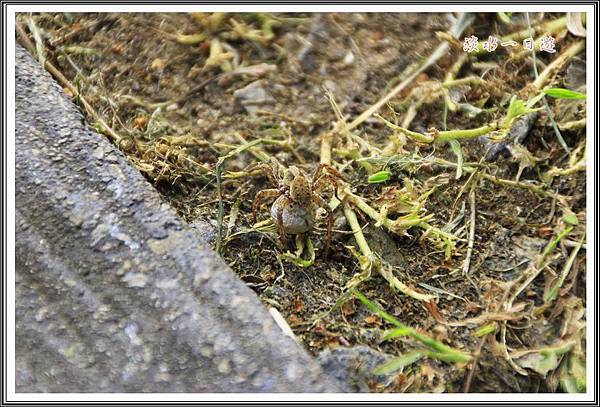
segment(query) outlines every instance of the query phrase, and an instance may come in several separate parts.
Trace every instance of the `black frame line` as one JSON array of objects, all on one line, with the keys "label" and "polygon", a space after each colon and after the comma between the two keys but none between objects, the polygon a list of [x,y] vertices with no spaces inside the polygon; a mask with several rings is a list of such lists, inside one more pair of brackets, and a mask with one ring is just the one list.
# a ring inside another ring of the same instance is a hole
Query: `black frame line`
[{"label": "black frame line", "polygon": [[[592,170],[596,176],[593,187],[592,208],[587,207],[586,211],[593,210],[594,218],[593,231],[594,243],[593,270],[586,270],[586,274],[598,270],[598,169],[599,140],[598,135],[598,57],[599,53],[598,36],[598,0],[561,1],[557,0],[540,1],[536,0],[494,2],[469,0],[455,1],[373,1],[369,2],[352,0],[302,1],[279,1],[265,0],[257,2],[229,1],[206,1],[180,0],[175,5],[287,5],[381,5],[496,5],[500,3],[504,5],[581,5],[593,6],[595,48],[594,71],[594,81],[588,94],[593,93],[595,109],[592,113],[596,140],[593,153],[593,168],[586,171]],[[375,405],[405,405],[416,404],[426,406],[433,406],[441,404],[456,405],[478,405],[497,406],[509,404],[546,405],[566,404],[560,401],[551,402],[534,400],[521,402],[479,401],[403,401],[401,395],[395,401],[340,401],[322,402],[302,401],[302,394],[297,394],[298,400],[293,402],[273,401],[222,402],[214,401],[156,401],[152,402],[136,401],[126,402],[105,400],[86,403],[79,401],[38,401],[34,402],[7,401],[7,379],[9,372],[6,362],[7,350],[6,346],[8,333],[6,325],[7,307],[7,274],[3,272],[2,281],[3,311],[2,316],[2,355],[3,369],[1,405],[50,405],[54,406],[83,404],[92,406],[109,405],[119,406],[142,405],[171,405],[175,406],[200,405],[220,405],[224,406],[247,405],[270,405],[283,404],[296,406],[309,404],[348,405],[364,404]],[[15,62],[7,60],[7,53],[8,38],[15,42],[15,33],[7,33],[8,6],[33,5],[59,6],[74,5],[118,5],[150,6],[175,4],[164,1],[90,1],[76,0],[51,2],[41,1],[0,1],[3,27],[2,78],[3,101],[2,118],[3,135],[1,148],[2,166],[2,217],[0,223],[2,227],[2,262],[3,270],[7,269],[7,203],[9,198],[6,191],[7,179],[7,140],[15,134],[8,134],[7,123],[7,115],[9,107],[7,103],[7,64]],[[593,290],[594,321],[585,321],[594,323],[592,335],[594,346],[594,361],[588,356],[586,362],[594,362],[594,381],[586,380],[594,383],[594,401],[574,402],[568,405],[599,405],[598,370],[598,297],[599,283],[597,273],[594,287],[587,287]],[[495,393],[483,393],[492,400]],[[508,393],[517,397],[520,393]],[[201,392],[198,397],[204,397]],[[130,395],[137,393],[124,393]]]}]

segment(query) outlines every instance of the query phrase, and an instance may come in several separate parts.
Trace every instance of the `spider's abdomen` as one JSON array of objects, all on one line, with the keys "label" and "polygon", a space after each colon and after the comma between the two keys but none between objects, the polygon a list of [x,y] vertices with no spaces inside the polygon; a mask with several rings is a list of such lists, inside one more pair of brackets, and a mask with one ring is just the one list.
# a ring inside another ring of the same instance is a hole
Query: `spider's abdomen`
[{"label": "spider's abdomen", "polygon": [[282,195],[274,202],[271,208],[271,215],[273,220],[277,225],[277,214],[280,209],[282,212],[282,221],[286,233],[291,234],[299,234],[308,232],[313,228],[315,221],[311,204],[307,207],[299,205],[288,198],[284,195]]}]

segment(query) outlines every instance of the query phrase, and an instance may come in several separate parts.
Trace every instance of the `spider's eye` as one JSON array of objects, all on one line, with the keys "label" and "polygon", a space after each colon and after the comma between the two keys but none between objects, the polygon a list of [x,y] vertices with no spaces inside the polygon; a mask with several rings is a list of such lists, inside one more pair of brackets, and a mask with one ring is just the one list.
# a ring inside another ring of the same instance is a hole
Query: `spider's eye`
[{"label": "spider's eye", "polygon": [[316,215],[318,219],[325,219],[323,218],[327,217],[327,212],[326,210],[322,208],[318,208],[316,212]]}]

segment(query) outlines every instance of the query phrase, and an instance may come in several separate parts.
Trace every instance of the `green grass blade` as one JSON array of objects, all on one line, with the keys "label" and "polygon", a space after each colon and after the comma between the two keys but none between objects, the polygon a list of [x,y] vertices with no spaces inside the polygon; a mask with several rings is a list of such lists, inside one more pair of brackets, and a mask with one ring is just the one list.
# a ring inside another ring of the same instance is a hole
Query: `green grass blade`
[{"label": "green grass blade", "polygon": [[374,313],[379,316],[386,321],[400,328],[406,328],[406,326],[389,314],[384,311],[375,304],[368,299],[361,293],[355,290],[351,290],[352,293],[368,308]]},{"label": "green grass blade", "polygon": [[453,353],[448,353],[428,352],[427,355],[430,358],[438,360],[449,363],[466,363],[472,360],[470,356],[457,351],[453,351]]},{"label": "green grass blade", "polygon": [[410,335],[411,331],[408,327],[401,327],[403,328],[399,328],[388,331],[382,338],[382,342],[385,341],[399,337],[406,336]]},{"label": "green grass blade", "polygon": [[454,363],[464,363],[470,360],[471,356],[468,354],[452,348],[426,335],[419,332],[413,328],[403,324],[392,316],[388,314],[372,302],[359,292],[354,289],[350,291],[368,308],[375,314],[379,316],[383,319],[399,328],[393,331],[388,332],[387,337],[394,331],[399,336],[403,335],[408,336],[420,342],[430,348],[432,357],[437,359]]},{"label": "green grass blade", "polygon": [[496,330],[496,324],[494,323],[490,323],[488,324],[483,326],[476,331],[477,332],[472,333],[472,336],[477,337],[481,337],[495,332]]},{"label": "green grass blade", "polygon": [[420,359],[425,355],[420,351],[414,351],[407,354],[399,356],[379,365],[373,370],[373,374],[378,375],[383,375],[393,373],[401,369],[414,363]]},{"label": "green grass blade", "polygon": [[545,94],[551,97],[559,99],[568,99],[585,100],[587,95],[583,93],[562,88],[550,88],[542,91]]}]

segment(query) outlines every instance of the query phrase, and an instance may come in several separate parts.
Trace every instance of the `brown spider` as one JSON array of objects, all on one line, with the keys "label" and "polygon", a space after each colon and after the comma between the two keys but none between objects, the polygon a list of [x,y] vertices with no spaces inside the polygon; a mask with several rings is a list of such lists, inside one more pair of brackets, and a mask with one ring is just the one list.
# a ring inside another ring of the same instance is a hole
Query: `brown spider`
[{"label": "brown spider", "polygon": [[271,165],[261,164],[255,168],[263,170],[277,188],[260,190],[256,195],[252,206],[253,218],[255,224],[257,210],[262,200],[269,197],[277,197],[273,203],[270,211],[272,219],[278,226],[281,241],[284,247],[288,247],[286,234],[300,234],[308,232],[314,227],[316,210],[321,207],[327,211],[328,218],[325,254],[328,251],[332,236],[333,220],[333,212],[327,203],[318,193],[328,184],[333,186],[335,195],[337,191],[337,179],[342,179],[341,175],[331,166],[324,164],[319,165],[311,177],[307,176],[302,170],[295,166],[285,168],[273,159]]}]

